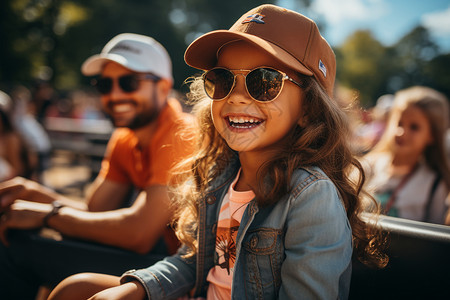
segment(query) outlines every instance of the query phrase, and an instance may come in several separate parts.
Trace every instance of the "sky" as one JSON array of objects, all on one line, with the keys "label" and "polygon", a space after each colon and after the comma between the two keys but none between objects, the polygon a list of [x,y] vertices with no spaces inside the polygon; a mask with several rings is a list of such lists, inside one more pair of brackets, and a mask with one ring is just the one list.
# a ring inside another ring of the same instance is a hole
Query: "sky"
[{"label": "sky", "polygon": [[375,38],[386,46],[392,45],[418,25],[422,25],[428,29],[434,42],[440,46],[442,53],[450,53],[450,0],[313,0],[309,12],[303,11],[295,6],[295,0],[279,0],[278,5],[298,11],[315,20],[319,20],[323,21],[325,28],[321,33],[332,46],[340,46],[345,40],[350,35],[356,30],[363,29],[370,29]]}]

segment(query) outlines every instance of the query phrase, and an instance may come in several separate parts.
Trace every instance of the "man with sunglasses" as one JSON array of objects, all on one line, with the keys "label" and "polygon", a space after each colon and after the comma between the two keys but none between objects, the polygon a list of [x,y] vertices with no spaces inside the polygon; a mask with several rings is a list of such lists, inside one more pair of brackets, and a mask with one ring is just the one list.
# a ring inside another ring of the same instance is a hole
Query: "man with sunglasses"
[{"label": "man with sunglasses", "polygon": [[[102,107],[117,128],[109,141],[100,173],[93,183],[85,204],[76,203],[34,182],[19,178],[0,184],[0,240],[0,294],[7,299],[26,299],[35,297],[38,286],[52,286],[71,274],[88,271],[119,275],[128,269],[144,267],[176,251],[178,244],[173,232],[168,226],[172,214],[167,188],[170,178],[170,169],[193,151],[193,120],[189,114],[183,113],[179,102],[169,96],[173,83],[171,61],[165,49],[152,38],[135,34],[120,34],[107,43],[102,52],[87,59],[82,66],[83,74],[89,76],[100,75],[92,82],[101,95]],[[41,227],[49,227],[59,232],[64,238],[60,241],[44,238],[38,233]],[[130,196],[135,191],[139,192],[132,203],[127,205]]]}]

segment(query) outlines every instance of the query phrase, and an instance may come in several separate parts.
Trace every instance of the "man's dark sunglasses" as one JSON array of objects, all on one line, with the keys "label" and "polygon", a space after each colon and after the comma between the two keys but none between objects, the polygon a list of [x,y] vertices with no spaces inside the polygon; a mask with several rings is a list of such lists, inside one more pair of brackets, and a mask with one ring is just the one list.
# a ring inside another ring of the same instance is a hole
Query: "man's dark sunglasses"
[{"label": "man's dark sunglasses", "polygon": [[[133,92],[139,89],[140,81],[144,80],[159,81],[161,78],[153,74],[147,73],[142,74],[131,74],[122,76],[117,78],[119,86],[124,92],[129,93]],[[93,79],[91,83],[97,89],[99,93],[105,95],[110,93],[113,87],[114,78],[108,77],[98,77],[100,78]]]}]

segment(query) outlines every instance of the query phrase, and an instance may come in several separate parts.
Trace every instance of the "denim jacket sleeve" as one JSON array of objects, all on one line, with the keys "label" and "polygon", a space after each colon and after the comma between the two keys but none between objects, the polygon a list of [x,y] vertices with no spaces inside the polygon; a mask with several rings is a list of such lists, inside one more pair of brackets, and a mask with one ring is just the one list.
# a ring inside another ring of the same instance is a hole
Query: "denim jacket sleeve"
[{"label": "denim jacket sleeve", "polygon": [[286,222],[285,249],[285,259],[281,268],[281,285],[278,299],[346,299],[348,295],[351,271],[352,241],[351,229],[342,203],[335,186],[329,179],[321,177],[306,184],[297,186],[291,195],[289,201],[289,211]]},{"label": "denim jacket sleeve", "polygon": [[182,247],[177,254],[166,258],[147,268],[138,270],[132,270],[128,271],[122,275],[121,282],[122,283],[132,280],[137,280],[144,286],[148,298],[152,300],[167,299],[175,299],[187,295],[194,286],[196,277],[196,259],[195,258],[186,259],[182,258],[185,249]]}]

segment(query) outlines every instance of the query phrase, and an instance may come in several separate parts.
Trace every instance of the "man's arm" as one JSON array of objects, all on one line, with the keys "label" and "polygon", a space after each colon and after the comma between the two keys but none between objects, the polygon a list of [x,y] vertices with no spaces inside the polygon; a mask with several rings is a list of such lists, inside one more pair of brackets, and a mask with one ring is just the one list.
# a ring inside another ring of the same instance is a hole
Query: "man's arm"
[{"label": "man's arm", "polygon": [[[144,254],[151,250],[162,235],[171,217],[170,202],[166,186],[152,186],[142,192],[131,207],[107,211],[95,212],[82,211],[71,207],[62,207],[57,214],[48,219],[48,226],[68,236],[84,239],[122,248]],[[0,236],[6,237],[5,232],[10,228],[24,229],[29,228],[37,228],[43,225],[43,219],[52,209],[50,204],[33,203],[26,201],[19,201],[12,205],[0,223]],[[23,220],[28,220],[24,224]]]},{"label": "man's arm", "polygon": [[109,180],[105,179],[99,175],[90,186],[87,192],[87,210],[92,212],[96,212],[114,210],[122,207],[124,202],[126,201],[126,197],[130,197],[130,192],[133,187],[128,184],[123,184]]},{"label": "man's arm", "polygon": [[80,211],[67,207],[63,207],[58,214],[48,220],[48,224],[53,228],[69,236],[87,239],[137,252],[144,254],[149,252],[161,237],[172,215],[170,207],[170,202],[166,186],[151,186],[141,193],[131,207],[109,211],[97,212],[90,212]]}]

